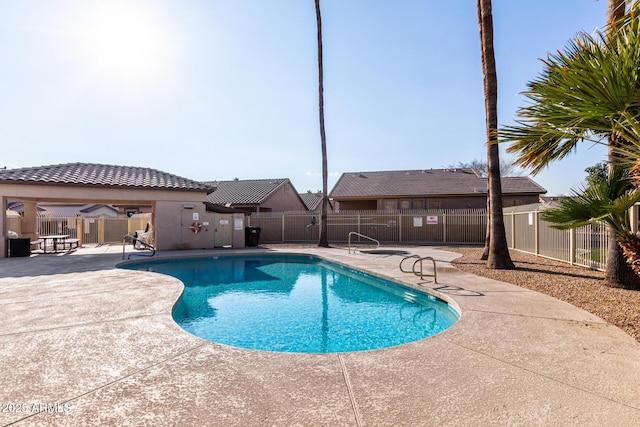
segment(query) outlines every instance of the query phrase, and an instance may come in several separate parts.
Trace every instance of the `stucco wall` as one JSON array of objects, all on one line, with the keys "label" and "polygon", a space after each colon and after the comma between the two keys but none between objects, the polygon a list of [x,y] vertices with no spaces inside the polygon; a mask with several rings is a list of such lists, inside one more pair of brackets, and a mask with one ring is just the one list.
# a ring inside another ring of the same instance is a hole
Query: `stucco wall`
[{"label": "stucco wall", "polygon": [[[113,188],[43,185],[15,184],[2,184],[0,188],[0,198],[5,207],[7,200],[17,200],[26,201],[25,206],[41,201],[48,202],[125,204],[137,205],[141,204],[150,205],[154,208],[154,221],[153,225],[157,248],[161,250],[201,248],[213,248],[213,231],[208,227],[203,225],[199,233],[193,233],[188,227],[195,221],[189,221],[193,216],[182,216],[185,204],[193,206],[192,212],[199,212],[200,223],[208,222],[212,225],[212,215],[205,212],[205,208],[203,203],[206,199],[206,193],[202,191],[181,191],[139,188]],[[1,227],[0,256],[4,257],[4,250],[6,234],[5,213],[3,208]],[[25,224],[30,224],[28,216],[32,217],[35,225],[35,208],[32,215],[25,210]]]},{"label": "stucco wall", "polygon": [[272,212],[295,211],[308,210],[302,201],[292,185],[286,184],[281,187],[264,202],[261,205],[260,210],[271,210]]},{"label": "stucco wall", "polygon": [[[213,226],[213,214],[205,211],[205,207],[203,203],[166,201],[157,201],[155,205],[155,227],[156,249],[161,250],[207,249],[214,248]],[[200,224],[201,228],[197,233],[193,232],[190,228],[195,223]]]},{"label": "stucco wall", "polygon": [[[203,203],[191,203],[164,201],[158,201],[155,205],[155,226],[156,249],[162,250],[214,249],[215,245],[215,213],[207,212]],[[232,247],[237,248],[245,247],[244,214],[232,214]],[[197,223],[201,226],[197,234],[190,228]],[[239,228],[235,228],[237,220]]]},{"label": "stucco wall", "polygon": [[6,210],[7,202],[6,198],[0,195],[0,205],[2,212],[0,215],[0,258],[5,257],[6,243],[7,232],[6,227]]}]

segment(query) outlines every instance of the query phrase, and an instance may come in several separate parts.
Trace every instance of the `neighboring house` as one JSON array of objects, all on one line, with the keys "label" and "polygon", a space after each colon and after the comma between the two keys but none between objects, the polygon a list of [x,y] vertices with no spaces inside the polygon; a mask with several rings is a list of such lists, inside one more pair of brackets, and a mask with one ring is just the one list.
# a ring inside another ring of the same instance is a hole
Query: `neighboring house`
[{"label": "neighboring house", "polygon": [[560,195],[558,196],[540,196],[539,202],[544,203],[558,202],[566,198],[568,196]]},{"label": "neighboring house", "polygon": [[[329,196],[340,205],[340,210],[395,210],[424,209],[466,209],[487,208],[487,179],[479,176],[473,170],[464,168],[452,169],[435,169],[369,172],[350,172],[342,174]],[[528,177],[502,177],[503,202],[505,207],[538,202],[540,195],[547,191]]]},{"label": "neighboring house", "polygon": [[240,210],[247,212],[272,212],[295,211],[306,211],[307,207],[288,178],[283,179],[267,179],[245,180],[219,181],[208,182],[207,184],[214,188],[213,192],[208,195],[207,201],[212,204]]},{"label": "neighboring house", "polygon": [[[118,217],[118,209],[111,205],[103,204],[84,204],[58,203],[51,202],[47,203],[39,203],[37,207],[38,212],[38,216],[65,217],[108,217],[113,218]],[[20,202],[13,202],[8,205],[10,209],[18,212],[23,213],[24,209],[24,203]]]},{"label": "neighboring house", "polygon": [[[306,193],[300,193],[299,195],[301,199],[302,199],[306,206],[309,211],[313,211],[320,212],[322,208],[322,193],[323,192],[319,191],[315,193],[309,191]],[[333,211],[333,204],[330,200],[327,209],[328,213]]]}]

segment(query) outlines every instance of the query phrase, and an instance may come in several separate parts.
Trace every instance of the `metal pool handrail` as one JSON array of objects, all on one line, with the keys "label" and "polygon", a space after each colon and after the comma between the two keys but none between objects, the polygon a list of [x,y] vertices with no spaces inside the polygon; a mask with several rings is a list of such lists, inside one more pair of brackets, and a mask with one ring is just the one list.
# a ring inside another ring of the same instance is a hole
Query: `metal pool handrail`
[{"label": "metal pool handrail", "polygon": [[[354,235],[367,239],[376,243],[377,244],[376,248],[380,247],[380,242],[377,240],[362,234],[355,232],[350,232],[348,235],[348,252],[350,255],[351,251],[351,236]],[[355,246],[354,249],[354,254],[357,248]]]},{"label": "metal pool handrail", "polygon": [[127,239],[129,238],[143,246],[151,250],[151,254],[132,253],[126,258],[129,259],[133,255],[139,256],[152,257],[155,255],[156,251],[155,247],[147,242],[144,241],[135,236],[127,234],[123,238],[123,261],[125,258],[125,247]]},{"label": "metal pool handrail", "polygon": [[[399,267],[402,272],[408,273],[412,273],[424,280],[424,276],[430,277],[433,276],[434,278],[434,283],[438,284],[437,283],[437,275],[436,264],[435,259],[429,256],[421,257],[415,254],[404,257],[399,263]],[[423,260],[431,260],[433,264],[433,274],[423,274]],[[413,258],[417,258],[414,262],[411,270],[405,270],[402,266],[404,261]],[[419,262],[420,271],[418,273],[416,270],[416,266]]]}]

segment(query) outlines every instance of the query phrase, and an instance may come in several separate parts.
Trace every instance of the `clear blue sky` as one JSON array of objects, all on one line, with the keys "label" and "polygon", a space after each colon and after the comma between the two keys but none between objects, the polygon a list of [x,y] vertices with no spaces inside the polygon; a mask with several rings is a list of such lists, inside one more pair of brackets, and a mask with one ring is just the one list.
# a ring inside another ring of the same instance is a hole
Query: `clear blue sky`
[{"label": "clear blue sky", "polygon": [[[0,166],[21,167],[74,162],[86,162],[149,167],[197,180],[290,178],[298,191],[321,190],[321,159],[317,104],[316,24],[313,0],[154,0],[105,1],[77,0],[0,0],[0,133],[2,140]],[[439,168],[486,157],[482,80],[475,0],[322,0],[325,73],[325,105],[330,189],[342,172]],[[499,123],[509,124],[524,101],[520,94],[543,67],[539,59],[562,46],[579,31],[600,28],[605,24],[607,0],[493,0],[494,28],[499,94]],[[552,194],[561,194],[585,180],[584,169],[606,158],[606,149],[585,144],[574,154],[533,178]]]}]

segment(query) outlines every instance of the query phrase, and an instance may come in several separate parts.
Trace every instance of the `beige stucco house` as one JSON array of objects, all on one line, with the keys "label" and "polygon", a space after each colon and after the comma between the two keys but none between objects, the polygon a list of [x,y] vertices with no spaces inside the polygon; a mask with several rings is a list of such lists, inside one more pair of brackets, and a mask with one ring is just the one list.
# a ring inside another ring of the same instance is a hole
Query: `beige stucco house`
[{"label": "beige stucco house", "polygon": [[211,203],[240,210],[248,213],[255,212],[274,212],[297,211],[306,211],[307,207],[289,179],[283,178],[281,179],[268,179],[217,181],[207,182],[213,189],[206,199]]},{"label": "beige stucco house", "polygon": [[[91,203],[86,204],[70,203],[40,202],[38,205],[38,216],[63,217],[108,217],[113,218],[124,215],[119,212],[118,208],[112,205]],[[24,202],[9,202],[7,208],[22,214],[24,211]]]},{"label": "beige stucco house", "polygon": [[[0,204],[3,208],[0,217],[0,256],[4,257],[7,234],[6,208],[9,200],[23,202],[23,237],[32,239],[37,238],[36,221],[37,204],[41,202],[110,204],[124,206],[146,207],[152,214],[152,225],[156,248],[160,250],[207,248],[222,246],[244,247],[244,214],[217,214],[206,210],[207,195],[213,190],[207,184],[149,168],[83,163],[71,163],[57,165],[0,170]],[[226,215],[223,219],[217,215]]]}]

